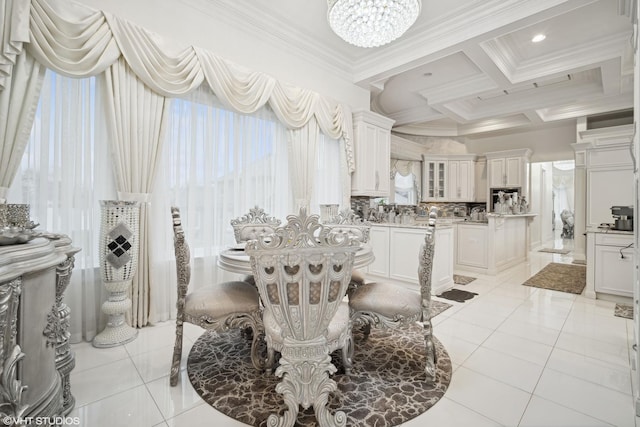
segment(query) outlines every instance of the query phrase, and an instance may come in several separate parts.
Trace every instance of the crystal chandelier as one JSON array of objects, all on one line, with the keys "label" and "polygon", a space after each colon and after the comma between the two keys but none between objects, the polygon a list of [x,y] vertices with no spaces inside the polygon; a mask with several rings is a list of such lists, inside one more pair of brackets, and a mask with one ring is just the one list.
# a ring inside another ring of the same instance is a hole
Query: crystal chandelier
[{"label": "crystal chandelier", "polygon": [[350,44],[361,47],[376,47],[389,43],[402,35],[416,21],[421,9],[421,0],[328,0],[328,19],[330,26],[337,35]]}]

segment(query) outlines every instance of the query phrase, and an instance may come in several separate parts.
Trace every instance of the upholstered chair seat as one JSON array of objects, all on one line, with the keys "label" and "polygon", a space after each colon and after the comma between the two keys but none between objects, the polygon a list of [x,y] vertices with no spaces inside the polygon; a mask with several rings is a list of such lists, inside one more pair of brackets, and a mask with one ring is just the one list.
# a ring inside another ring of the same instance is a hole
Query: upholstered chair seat
[{"label": "upholstered chair seat", "polygon": [[193,291],[187,294],[185,301],[185,306],[184,310],[186,315],[196,318],[203,318],[209,315],[213,312],[222,317],[226,317],[238,313],[247,313],[259,310],[259,296],[256,288],[250,284],[240,281],[232,281],[204,287]]},{"label": "upholstered chair seat", "polygon": [[[336,313],[329,324],[327,330],[327,339],[330,353],[340,349],[343,363],[346,375],[350,373],[352,364],[353,350],[349,304],[346,302],[342,302]],[[267,370],[272,369],[274,364],[274,351],[281,352],[283,347],[282,328],[278,323],[270,310],[264,310],[263,315],[263,320],[267,342],[268,351]]]},{"label": "upholstered chair seat", "polygon": [[389,318],[402,318],[409,322],[419,320],[422,313],[422,308],[420,292],[415,291],[404,287],[392,285],[384,283],[369,283],[358,287],[358,291],[354,293],[350,296],[349,303],[352,309],[357,312],[375,312],[382,316]]},{"label": "upholstered chair seat", "polygon": [[260,344],[264,338],[264,328],[262,322],[262,312],[259,295],[256,287],[244,281],[233,281],[204,285],[193,291],[188,290],[191,280],[191,258],[189,246],[186,241],[178,207],[172,207],[171,211],[173,224],[177,282],[176,321],[175,341],[170,374],[170,386],[176,386],[179,380],[181,363],[183,338],[183,330],[185,322],[197,325],[205,329],[222,332],[234,328],[240,329],[244,332],[250,330],[251,334],[243,334],[244,337],[251,337],[251,359],[255,368],[259,370],[264,369],[264,356],[260,354]]}]

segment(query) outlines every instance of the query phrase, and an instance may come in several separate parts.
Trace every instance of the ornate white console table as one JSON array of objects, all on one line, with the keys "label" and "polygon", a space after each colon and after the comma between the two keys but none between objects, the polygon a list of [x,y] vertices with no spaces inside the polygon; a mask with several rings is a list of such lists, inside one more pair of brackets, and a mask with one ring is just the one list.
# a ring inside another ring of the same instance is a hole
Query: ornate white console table
[{"label": "ornate white console table", "polygon": [[52,239],[40,237],[26,243],[0,247],[0,364],[0,416],[8,416],[16,419],[30,417],[52,417],[69,414],[75,402],[70,390],[69,375],[76,362],[69,344],[69,310],[63,301],[63,295],[69,282],[75,254],[80,250],[72,246],[70,239],[63,235],[52,235]]}]

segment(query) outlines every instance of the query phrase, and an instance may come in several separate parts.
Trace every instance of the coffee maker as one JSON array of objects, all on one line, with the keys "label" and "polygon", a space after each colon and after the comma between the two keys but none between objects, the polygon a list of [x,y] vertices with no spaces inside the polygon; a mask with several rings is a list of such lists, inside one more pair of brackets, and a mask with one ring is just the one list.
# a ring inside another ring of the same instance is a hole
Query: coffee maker
[{"label": "coffee maker", "polygon": [[633,231],[633,206],[612,206],[611,209],[612,216],[615,218],[613,229],[616,230],[629,231]]}]

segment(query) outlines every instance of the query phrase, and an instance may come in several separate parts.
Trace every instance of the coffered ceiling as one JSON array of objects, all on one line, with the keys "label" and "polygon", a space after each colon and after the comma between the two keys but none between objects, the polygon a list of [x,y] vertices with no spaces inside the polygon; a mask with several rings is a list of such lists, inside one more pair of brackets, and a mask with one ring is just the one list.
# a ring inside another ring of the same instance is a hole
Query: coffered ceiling
[{"label": "coffered ceiling", "polygon": [[[283,44],[301,52],[371,91],[371,109],[396,120],[394,131],[419,135],[471,136],[511,129],[552,125],[568,119],[633,108],[633,0],[422,0],[422,12],[415,25],[401,38],[386,46],[370,49],[354,47],[339,39],[330,29],[326,19],[327,5],[325,0],[206,0],[250,24],[251,30],[267,32]],[[546,39],[538,43],[530,41],[535,34],[546,34]]]}]

